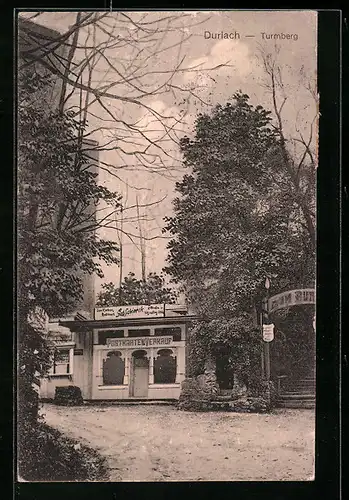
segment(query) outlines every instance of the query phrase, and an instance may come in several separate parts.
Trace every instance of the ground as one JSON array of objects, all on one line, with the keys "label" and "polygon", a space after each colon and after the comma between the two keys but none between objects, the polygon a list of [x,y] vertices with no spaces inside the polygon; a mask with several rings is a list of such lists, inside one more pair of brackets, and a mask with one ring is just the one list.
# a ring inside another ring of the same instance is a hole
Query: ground
[{"label": "ground", "polygon": [[315,416],[313,410],[276,410],[270,414],[241,414],[222,412],[195,413],[181,411],[172,406],[139,405],[129,406],[110,406],[62,407],[46,404],[42,409],[46,422],[67,435],[98,450],[108,461],[110,469],[110,481],[258,481],[297,481],[311,480],[314,474]]}]

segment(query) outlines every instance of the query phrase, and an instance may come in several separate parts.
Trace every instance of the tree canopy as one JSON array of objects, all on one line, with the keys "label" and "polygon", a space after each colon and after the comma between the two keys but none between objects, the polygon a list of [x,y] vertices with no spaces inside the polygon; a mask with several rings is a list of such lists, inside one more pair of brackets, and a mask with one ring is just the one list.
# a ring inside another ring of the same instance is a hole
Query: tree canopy
[{"label": "tree canopy", "polygon": [[38,306],[51,315],[63,314],[72,309],[82,296],[82,279],[84,273],[89,274],[95,273],[102,276],[99,259],[109,263],[118,262],[118,245],[114,242],[99,238],[96,232],[98,225],[97,211],[100,203],[108,204],[117,209],[120,199],[117,193],[112,192],[97,183],[97,173],[93,171],[93,162],[84,153],[83,143],[79,139],[80,123],[76,121],[70,112],[62,112],[53,108],[45,108],[40,98],[43,92],[50,87],[50,79],[28,71],[19,74],[18,131],[18,246],[19,289],[22,309],[28,312]]},{"label": "tree canopy", "polygon": [[[166,219],[166,230],[174,237],[169,243],[169,264],[166,270],[176,282],[181,283],[188,297],[207,322],[203,328],[208,334],[210,350],[222,344],[233,345],[238,338],[246,337],[242,324],[247,324],[253,329],[253,322],[246,319],[260,302],[264,293],[263,284],[267,275],[272,280],[273,290],[279,291],[294,286],[312,286],[314,282],[314,251],[310,234],[306,226],[299,196],[292,187],[289,172],[285,165],[283,138],[271,122],[270,112],[259,106],[252,106],[247,95],[239,92],[224,106],[218,105],[211,114],[200,114],[197,119],[194,139],[186,137],[180,142],[185,165],[191,171],[175,186],[179,195],[174,202],[175,215]],[[222,327],[213,324],[217,317],[227,320],[230,327],[224,328],[230,334],[222,336]],[[314,175],[312,183],[315,187],[315,172],[305,169],[307,177]],[[313,194],[309,189],[307,195],[310,199]],[[308,202],[304,197],[302,203]]]},{"label": "tree canopy", "polygon": [[114,283],[110,282],[102,285],[102,291],[98,294],[97,306],[141,305],[164,303],[170,304],[176,302],[176,294],[174,290],[165,286],[165,280],[163,276],[156,273],[149,273],[146,280],[138,280],[133,272],[124,278],[121,287],[117,287]]}]

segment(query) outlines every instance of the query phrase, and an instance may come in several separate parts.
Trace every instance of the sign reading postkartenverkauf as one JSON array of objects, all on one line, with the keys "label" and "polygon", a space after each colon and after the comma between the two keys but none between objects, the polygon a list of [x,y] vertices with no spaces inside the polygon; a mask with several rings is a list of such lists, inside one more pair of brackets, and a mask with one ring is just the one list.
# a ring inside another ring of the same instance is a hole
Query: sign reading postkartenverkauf
[{"label": "sign reading postkartenverkauf", "polygon": [[142,305],[126,306],[104,307],[99,307],[95,308],[94,313],[95,320],[106,320],[124,318],[133,318],[156,317],[164,317],[164,304],[155,304],[151,305]]},{"label": "sign reading postkartenverkauf", "polygon": [[106,345],[109,347],[125,348],[132,347],[162,347],[171,345],[174,339],[170,336],[152,337],[150,336],[148,337],[128,338],[108,338],[106,341]]},{"label": "sign reading postkartenverkauf", "polygon": [[287,291],[276,295],[271,297],[268,301],[268,312],[271,313],[280,309],[288,307],[297,305],[310,304],[315,304],[316,297],[315,296],[315,289],[308,288],[306,289],[299,289]]}]

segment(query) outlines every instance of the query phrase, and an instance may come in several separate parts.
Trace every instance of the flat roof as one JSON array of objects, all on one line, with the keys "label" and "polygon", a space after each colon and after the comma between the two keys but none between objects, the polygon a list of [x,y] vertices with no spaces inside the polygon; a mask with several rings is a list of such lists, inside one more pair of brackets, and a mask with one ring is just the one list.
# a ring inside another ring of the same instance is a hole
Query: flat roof
[{"label": "flat roof", "polygon": [[170,316],[164,317],[142,318],[130,318],[102,320],[63,320],[59,321],[59,325],[69,328],[72,331],[81,331],[95,329],[128,327],[137,326],[181,324],[200,319],[197,315],[184,315],[182,316]]}]

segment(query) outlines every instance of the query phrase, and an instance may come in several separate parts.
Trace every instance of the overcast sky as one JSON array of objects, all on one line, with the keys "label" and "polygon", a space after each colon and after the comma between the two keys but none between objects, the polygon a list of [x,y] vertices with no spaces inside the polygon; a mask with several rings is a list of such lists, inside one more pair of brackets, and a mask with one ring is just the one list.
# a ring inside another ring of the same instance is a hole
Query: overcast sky
[{"label": "overcast sky", "polygon": [[[178,86],[198,87],[199,100],[191,99],[185,103],[171,93],[150,97],[145,102],[151,108],[169,117],[183,116],[184,109],[187,114],[178,130],[179,135],[192,133],[195,116],[198,112],[209,112],[210,108],[218,103],[225,104],[239,88],[250,96],[253,105],[260,104],[271,110],[271,97],[263,85],[264,74],[258,59],[260,47],[272,53],[277,42],[285,87],[288,98],[284,106],[285,130],[288,136],[296,135],[298,126],[306,136],[316,112],[316,103],[300,80],[312,81],[316,79],[317,41],[317,14],[313,11],[218,11],[214,12],[192,12],[190,17],[184,18],[181,12],[175,13],[182,29],[169,34],[164,44],[173,46],[179,36],[192,35],[189,39],[183,42],[179,50],[177,46],[160,53],[152,64],[158,69],[173,69],[180,58],[185,67],[204,68],[199,72],[183,72],[178,74],[175,81]],[[180,157],[177,145],[166,141],[164,145],[163,162],[177,168],[166,176],[140,169],[118,169],[118,180],[101,170],[100,182],[128,197],[128,205],[135,205],[136,194],[141,205],[153,203],[165,197],[162,202],[141,210],[148,221],[143,223],[142,230],[148,238],[160,236],[164,215],[171,215],[175,181],[180,179],[184,172],[180,164]],[[147,270],[160,272],[165,263],[167,240],[162,238],[148,241],[146,246],[147,256],[146,262]],[[41,14],[34,21],[64,33],[74,22],[76,14],[71,12],[51,12]],[[141,120],[142,125],[151,135],[152,121],[143,109],[111,100],[108,104],[112,111],[133,120]],[[124,276],[131,270],[140,277],[141,270],[139,248],[124,236]],[[132,159],[114,150],[100,152],[101,161],[115,165],[132,164]],[[97,281],[97,292],[103,281],[116,281],[118,277],[118,267],[104,267],[105,279]],[[113,52],[112,57],[127,59],[134,49],[124,46],[122,53]],[[266,39],[267,34],[293,35],[292,39],[277,40]],[[137,235],[139,229],[136,222],[129,222],[123,229]],[[213,39],[213,35],[224,32],[239,37],[224,39]],[[107,81],[105,62],[100,61],[99,76]],[[169,14],[168,12],[148,13],[149,19],[160,18]],[[101,143],[105,140],[105,134],[98,133],[93,136]],[[98,119],[89,118],[90,127],[98,127]],[[138,19],[141,14],[128,12],[130,19]],[[105,231],[104,236],[115,238],[115,231]],[[155,74],[149,82],[149,86],[157,84]],[[218,70],[205,70],[222,64]],[[166,152],[179,161],[169,160]],[[134,218],[135,212],[130,210],[128,215]],[[31,17],[34,13],[26,13],[24,17]]]}]

